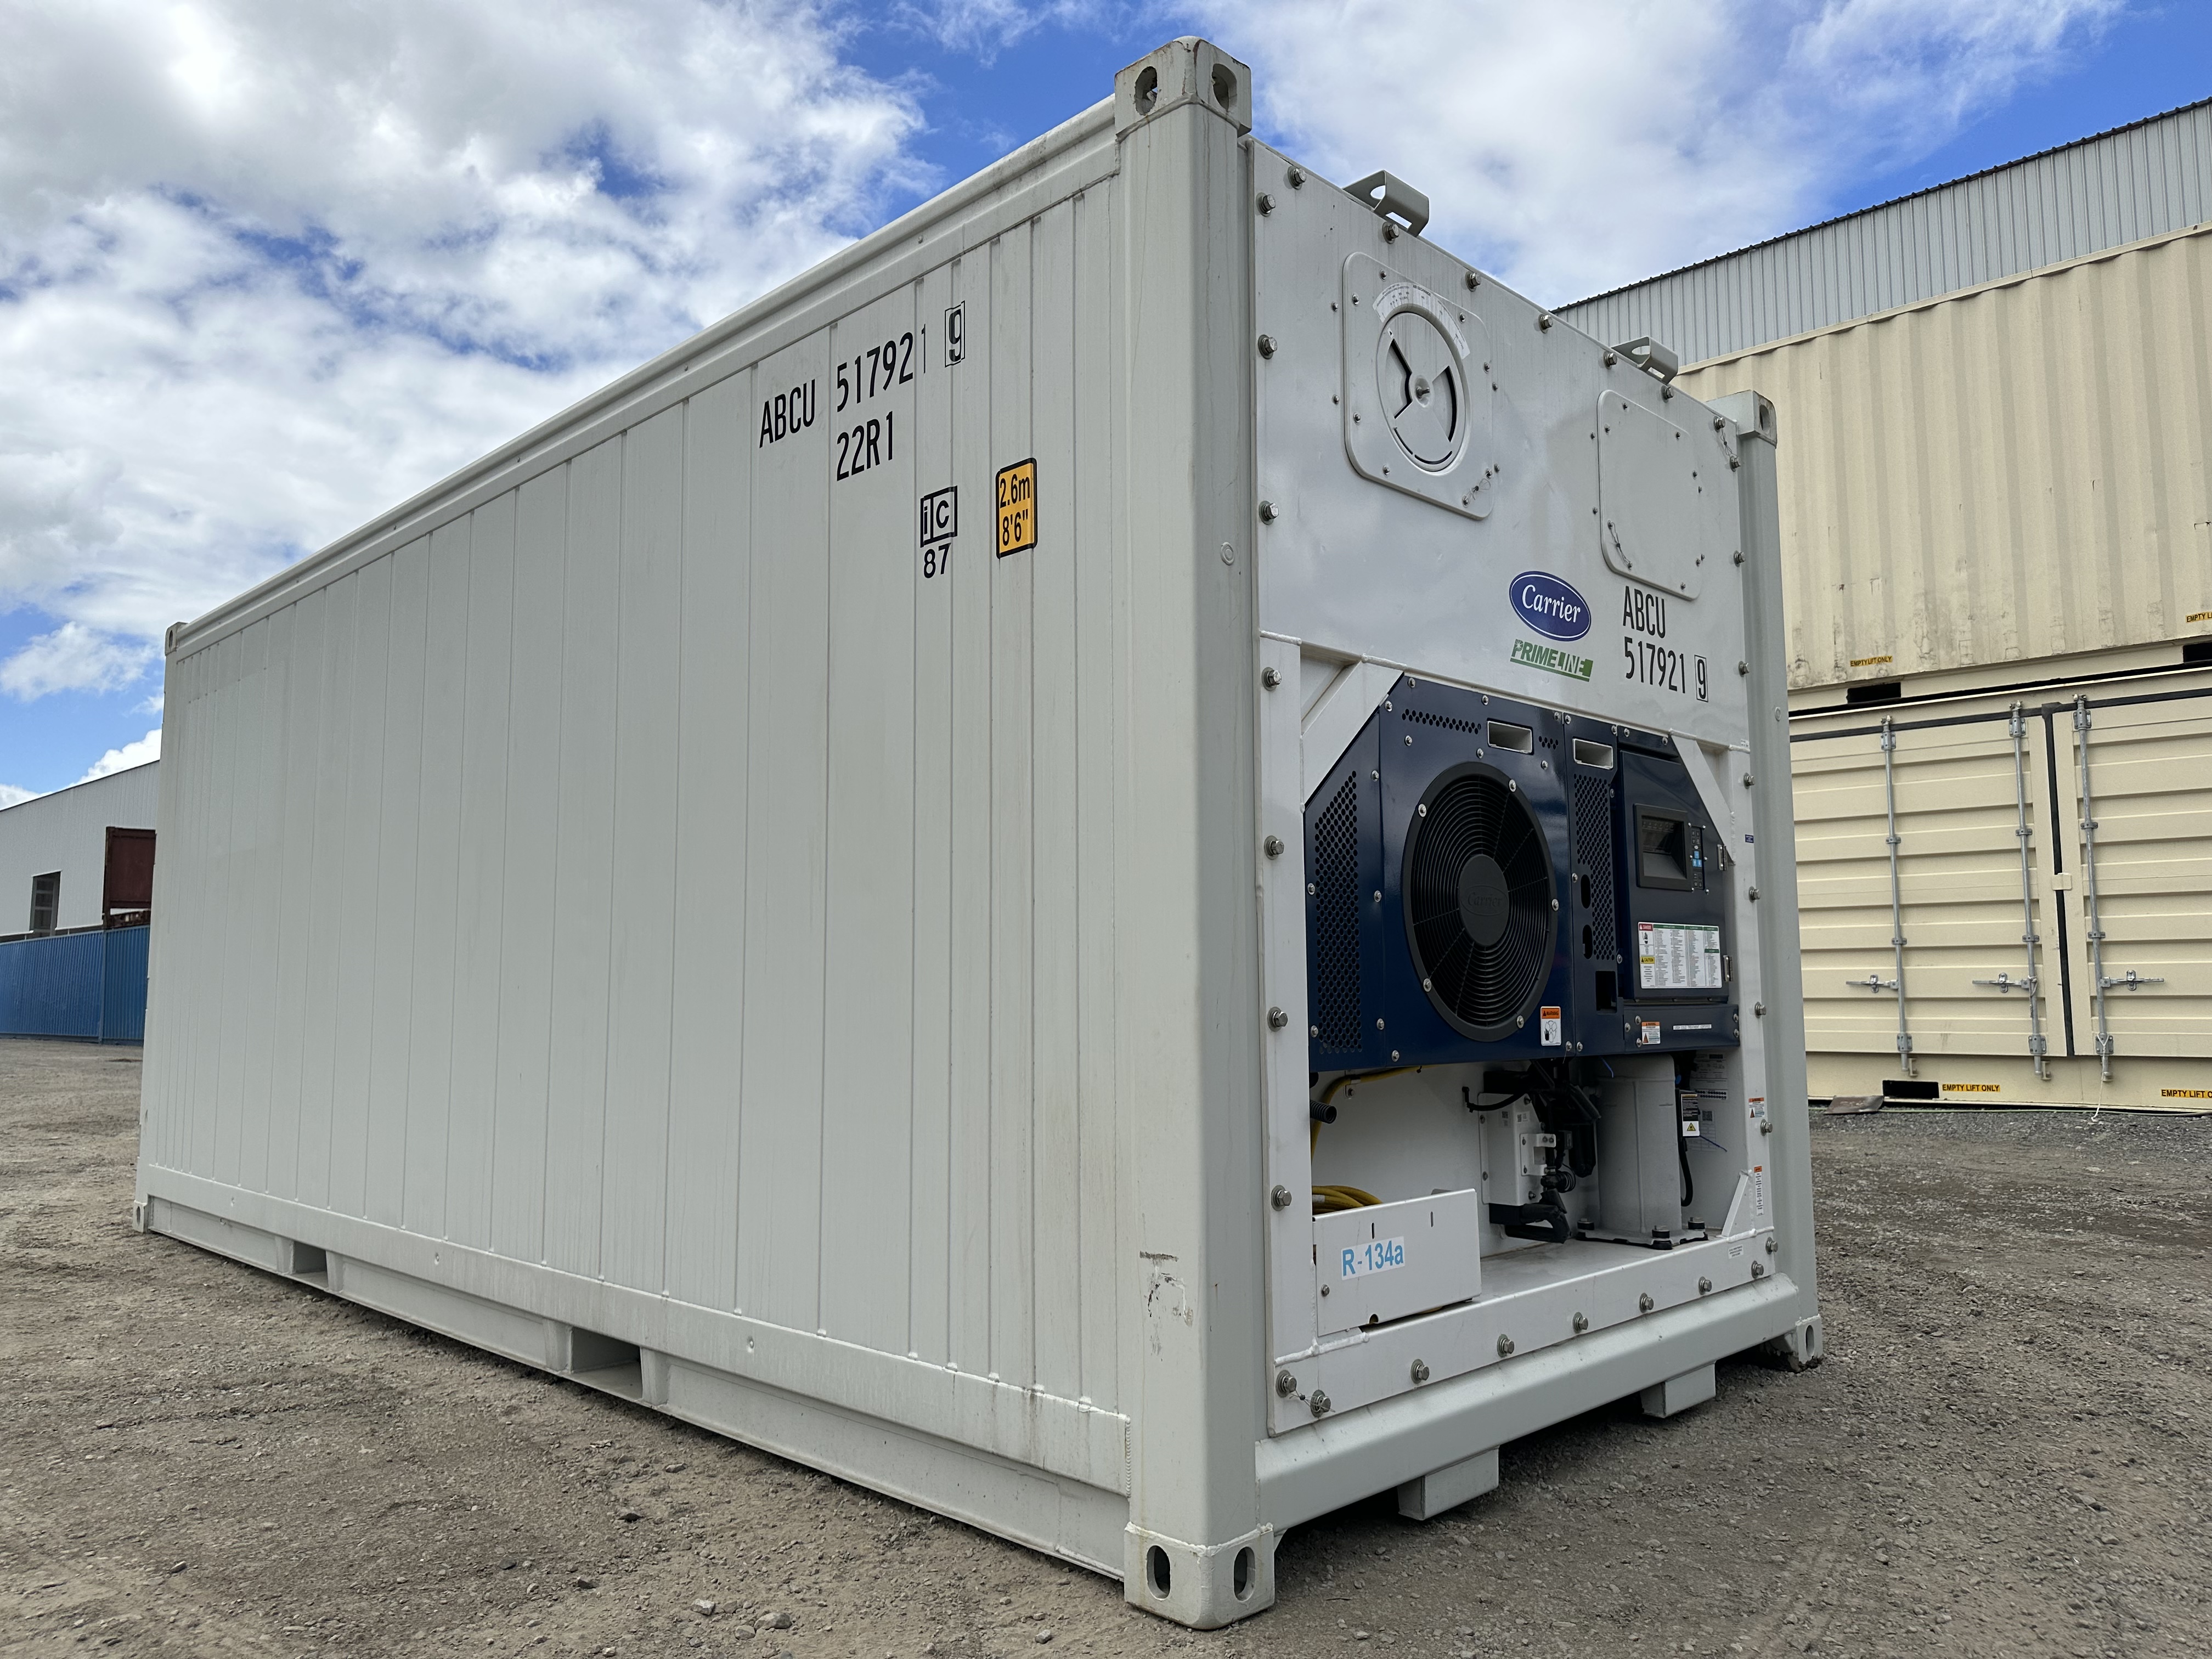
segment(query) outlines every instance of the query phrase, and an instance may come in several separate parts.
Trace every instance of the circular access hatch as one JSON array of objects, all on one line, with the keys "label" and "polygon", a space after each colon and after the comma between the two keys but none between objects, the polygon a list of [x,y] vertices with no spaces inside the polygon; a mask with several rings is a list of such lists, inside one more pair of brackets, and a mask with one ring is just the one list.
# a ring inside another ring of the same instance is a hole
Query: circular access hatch
[{"label": "circular access hatch", "polygon": [[1401,448],[1419,465],[1433,471],[1443,469],[1455,459],[1467,427],[1464,370],[1443,331],[1419,310],[1405,309],[1389,319],[1378,342],[1377,387],[1386,420]]}]

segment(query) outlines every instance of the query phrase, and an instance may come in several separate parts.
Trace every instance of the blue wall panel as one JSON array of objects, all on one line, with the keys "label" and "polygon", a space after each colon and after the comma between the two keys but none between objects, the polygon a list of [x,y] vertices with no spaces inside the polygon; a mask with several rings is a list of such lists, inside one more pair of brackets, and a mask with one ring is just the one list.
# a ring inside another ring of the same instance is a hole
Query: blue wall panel
[{"label": "blue wall panel", "polygon": [[52,1036],[136,1043],[143,1038],[149,928],[137,927],[18,940],[0,945],[0,1035]]},{"label": "blue wall panel", "polygon": [[105,933],[106,952],[100,1038],[107,1042],[143,1043],[146,1013],[149,927],[112,929]]}]

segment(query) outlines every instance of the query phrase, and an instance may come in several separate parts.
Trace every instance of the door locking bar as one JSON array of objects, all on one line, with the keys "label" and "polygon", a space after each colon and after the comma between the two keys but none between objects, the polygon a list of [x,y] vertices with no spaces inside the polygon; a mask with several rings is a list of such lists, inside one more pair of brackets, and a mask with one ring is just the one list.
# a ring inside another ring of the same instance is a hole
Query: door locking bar
[{"label": "door locking bar", "polygon": [[2110,1083],[2114,1048],[2107,1016],[2107,989],[2116,982],[2105,975],[2101,948],[2106,934],[2101,927],[2097,884],[2095,831],[2098,826],[2094,814],[2089,750],[2092,720],[2087,696],[2081,695],[2075,699],[2073,723],[2077,737],[2083,853],[2084,906],[2096,1012],[2095,1048],[2100,1059],[2101,1080]]},{"label": "door locking bar", "polygon": [[1899,855],[1900,839],[1897,830],[1894,769],[1896,736],[1893,717],[1885,716],[1881,722],[1881,744],[1883,757],[1893,922],[1893,978],[1885,986],[1877,981],[1869,988],[1893,988],[1896,996],[1898,1027],[1895,1044],[1906,1078],[1913,1077],[1912,1041],[1909,1031],[1904,969],[1904,954],[1906,940],[1902,930]]},{"label": "door locking bar", "polygon": [[2027,960],[2026,977],[2012,981],[2002,969],[1995,981],[1975,981],[1995,985],[2002,994],[2016,987],[2026,991],[2030,1025],[2028,1048],[2039,1081],[2048,1078],[2047,1044],[2042,1024],[2037,974],[2038,935],[2035,927],[2032,875],[2031,833],[2027,809],[2027,781],[2025,743],[2027,718],[2023,703],[2016,700],[2011,706],[2008,730],[2012,739],[2015,774],[2016,839],[2020,860],[2023,912],[2023,942]]}]

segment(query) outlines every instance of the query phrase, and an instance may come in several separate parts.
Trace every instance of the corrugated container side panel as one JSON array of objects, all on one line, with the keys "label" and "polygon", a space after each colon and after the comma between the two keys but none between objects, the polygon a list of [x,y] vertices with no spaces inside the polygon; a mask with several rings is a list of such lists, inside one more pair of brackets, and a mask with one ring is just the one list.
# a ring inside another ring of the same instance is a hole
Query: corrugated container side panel
[{"label": "corrugated container side panel", "polygon": [[[1121,1134],[1115,1007],[1115,793],[1126,623],[1114,571],[1121,485],[1113,187],[1098,183],[792,345],[171,664],[174,921],[162,960],[187,954],[155,1016],[176,1028],[149,1079],[147,1161],[532,1262],[1110,1407],[1119,1394]],[[1042,533],[1033,551],[995,559],[994,502],[975,481],[1034,456]],[[963,498],[950,564],[924,573],[914,531],[916,497],[957,478]],[[835,368],[913,335],[915,369],[838,410]],[[834,479],[836,433],[880,422],[871,466]],[[762,435],[761,405],[798,389],[810,417],[781,440]],[[943,317],[965,307],[966,361],[945,362]]]},{"label": "corrugated container side panel", "polygon": [[158,1158],[167,1167],[188,1168],[194,1052],[198,1038],[198,1003],[207,993],[206,979],[171,941],[200,937],[199,909],[206,887],[206,842],[198,815],[206,787],[200,687],[205,679],[205,651],[174,665],[164,691],[164,748],[171,763],[165,770],[157,844],[173,849],[155,862],[155,903],[166,923],[149,963],[149,1024],[167,1036],[168,1062],[149,1071],[161,1080]]},{"label": "corrugated container side panel", "polygon": [[747,925],[749,670],[750,598],[754,376],[745,371],[688,400],[681,580],[670,1084],[666,1287],[672,1297],[722,1310],[737,1305],[735,1198],[739,1182]]},{"label": "corrugated container side panel", "polygon": [[360,570],[349,686],[342,703],[349,720],[350,752],[343,779],[346,835],[332,891],[342,919],[331,944],[337,964],[329,1205],[344,1215],[368,1215],[371,1085],[376,1059],[374,1024],[384,867],[380,836],[391,747],[388,702],[397,554],[382,556]]},{"label": "corrugated container side panel", "polygon": [[[951,1042],[952,889],[955,852],[954,755],[955,610],[963,587],[933,562],[915,592],[912,702],[913,789],[910,863],[912,871],[913,1070],[906,1088],[909,1115],[908,1349],[923,1360],[942,1364],[951,1355],[953,1182]],[[945,319],[957,295],[959,264],[928,271],[919,290],[919,316],[931,353],[927,370],[915,388],[915,455],[918,491],[953,477],[979,476],[981,465],[963,471],[955,451],[978,442],[956,425],[956,390],[969,382],[945,361]],[[965,576],[990,556],[984,539],[984,503],[969,501],[952,551]]]},{"label": "corrugated container side panel", "polygon": [[257,732],[254,838],[256,870],[250,885],[248,937],[253,941],[244,981],[249,988],[242,1084],[240,1183],[252,1190],[267,1190],[273,1109],[272,1090],[276,1011],[281,994],[279,964],[283,841],[289,757],[285,742],[297,606],[272,614],[265,623],[266,653]]},{"label": "corrugated container side panel", "polygon": [[[994,1184],[992,1096],[993,793],[994,583],[988,579],[956,584],[951,592],[951,868],[949,947],[951,1164],[948,1361],[988,1372],[991,1339]],[[992,367],[995,354],[995,249],[985,246],[969,252],[955,267],[953,299],[964,308],[969,359],[955,374],[953,442],[957,476],[988,477],[1001,453],[994,447]],[[955,552],[992,558],[991,501],[976,502],[981,534]]]},{"label": "corrugated container side panel", "polygon": [[556,1269],[592,1278],[599,1274],[604,1189],[616,775],[617,665],[622,615],[621,522],[625,436],[601,442],[569,463],[559,730],[556,872],[550,896],[553,912],[550,1072],[547,1099],[544,1261]]},{"label": "corrugated container side panel", "polygon": [[1778,453],[1795,686],[2159,642],[2203,630],[2187,617],[2212,607],[2212,582],[2204,576],[2212,501],[2203,459],[2212,440],[2212,337],[2205,315],[2212,239],[2188,237],[1685,373],[1685,388],[1702,398],[1755,385],[1771,394],[1790,424]]},{"label": "corrugated container side panel", "polygon": [[282,735],[283,787],[277,878],[280,885],[270,964],[276,991],[271,1010],[270,1105],[266,1163],[267,1191],[286,1199],[298,1196],[299,1145],[305,1085],[302,1066],[307,998],[307,946],[314,915],[313,859],[317,828],[315,812],[320,755],[317,744],[324,687],[321,670],[328,595],[313,592],[288,608],[291,623],[286,633],[287,672]]},{"label": "corrugated container side panel", "polygon": [[400,1224],[430,1237],[447,1237],[447,1187],[455,997],[454,941],[458,903],[459,820],[466,706],[464,690],[468,632],[470,525],[461,519],[433,532],[428,550],[428,602],[422,678],[421,758],[412,904],[413,970],[407,988],[410,1038],[406,1058]]},{"label": "corrugated container side panel", "polygon": [[428,645],[429,543],[423,537],[393,554],[390,630],[386,648],[383,788],[375,811],[377,903],[368,1018],[368,1079],[363,1213],[371,1220],[393,1227],[403,1224],[414,1006],[413,986],[419,964],[416,929],[427,726],[424,678]]},{"label": "corrugated container side panel", "polygon": [[676,877],[683,539],[686,410],[679,404],[630,431],[624,446],[613,803],[612,900],[601,1272],[611,1281],[654,1291],[664,1290],[671,1073],[671,1019],[677,886]]},{"label": "corrugated container side panel", "polygon": [[[921,490],[915,451],[917,372],[907,353],[908,382],[898,380],[899,341],[920,333],[914,288],[906,285],[843,318],[829,331],[834,369],[823,404],[832,458],[845,463],[829,492],[827,886],[823,961],[822,1190],[819,1325],[834,1336],[887,1352],[905,1352],[912,1252],[910,1080],[913,1053],[914,862],[915,503]],[[873,438],[875,463],[853,472],[851,462],[866,459]]]},{"label": "corrugated container side panel", "polygon": [[336,1126],[340,961],[356,880],[348,876],[353,819],[349,816],[354,730],[352,684],[362,588],[361,572],[336,580],[319,596],[324,601],[322,655],[315,665],[322,685],[312,783],[315,824],[308,908],[302,927],[305,1016],[299,1117],[298,1194],[301,1201],[320,1207],[331,1206]]},{"label": "corrugated container side panel", "polygon": [[[226,641],[215,654],[219,676],[207,699],[213,761],[207,809],[212,857],[207,886],[209,948],[200,967],[216,966],[209,980],[227,982],[244,952],[237,937],[242,871],[239,844],[240,775],[250,757],[250,735],[243,729],[246,717],[245,658],[259,636],[249,629]],[[190,1169],[202,1176],[216,1175],[224,1119],[236,1109],[223,1088],[228,1041],[235,1040],[239,1010],[234,1001],[211,988],[204,1027],[197,1057]]]},{"label": "corrugated container side panel", "polygon": [[508,753],[514,596],[516,495],[511,491],[476,509],[467,520],[466,623],[459,700],[460,763],[454,886],[451,1076],[445,1196],[445,1236],[480,1249],[491,1246],[493,1144],[500,1073],[501,950],[507,846]]},{"label": "corrugated container side panel", "polygon": [[1120,1409],[1119,1276],[1123,1256],[1119,1231],[1121,1144],[1115,1011],[1120,1000],[1114,969],[1116,713],[1122,635],[1115,579],[1116,549],[1125,544],[1119,461],[1125,390],[1120,380],[1121,310],[1112,234],[1116,185],[1107,184],[1079,198],[1075,213],[1073,383],[1082,392],[1074,411],[1076,467],[1073,506],[1079,539],[1074,568],[1076,720],[1075,822],[1078,1031],[1076,1085],[1080,1177],[1073,1255],[1080,1265],[1081,1395],[1108,1411]]},{"label": "corrugated container side panel", "polygon": [[[1030,1173],[1034,1144],[1034,900],[1033,599],[1036,559],[995,560],[991,578],[990,785],[990,1055],[991,1308],[988,1352],[965,1359],[1001,1376],[1027,1377],[1035,1367],[1035,1237]],[[1010,459],[1034,454],[1031,413],[1033,330],[1032,225],[1007,230],[991,247],[990,430],[993,453]]]},{"label": "corrugated container side panel", "polygon": [[1035,1241],[1036,1383],[1065,1399],[1081,1395],[1081,1151],[1078,1104],[1080,1023],[1079,993],[1079,930],[1076,866],[1078,633],[1074,572],[1083,560],[1110,558],[1110,550],[1096,543],[1076,485],[1075,410],[1078,398],[1090,392],[1075,373],[1075,204],[1063,203],[1036,220],[1033,234],[1033,453],[1065,505],[1035,556],[1031,619],[1035,900],[1032,908],[1034,1136],[1029,1172]]},{"label": "corrugated container side panel", "polygon": [[[828,667],[827,511],[820,450],[803,438],[785,437],[755,451],[750,664],[743,1095],[745,1104],[739,1170],[738,1305],[747,1314],[799,1329],[818,1329],[823,1024]],[[799,390],[814,398],[815,421],[827,428],[836,417],[821,392],[830,373],[827,335],[818,333],[763,362],[757,377],[763,400]]]},{"label": "corrugated container side panel", "polygon": [[562,757],[562,632],[566,603],[568,465],[563,465],[522,484],[517,503],[505,859],[502,878],[500,1018],[492,1175],[491,1248],[518,1261],[545,1261],[545,1200],[554,943],[553,925]]},{"label": "corrugated container side panel", "polygon": [[233,988],[224,1000],[216,1085],[216,1141],[211,1167],[217,1179],[236,1185],[242,1180],[247,1142],[256,1129],[249,1087],[257,1011],[263,1004],[270,922],[263,899],[267,888],[263,865],[272,788],[269,648],[274,619],[265,619],[240,632],[240,679],[226,693],[230,707],[225,721],[236,732],[233,779],[226,807],[230,821],[231,851],[224,902],[226,943],[221,970]]}]

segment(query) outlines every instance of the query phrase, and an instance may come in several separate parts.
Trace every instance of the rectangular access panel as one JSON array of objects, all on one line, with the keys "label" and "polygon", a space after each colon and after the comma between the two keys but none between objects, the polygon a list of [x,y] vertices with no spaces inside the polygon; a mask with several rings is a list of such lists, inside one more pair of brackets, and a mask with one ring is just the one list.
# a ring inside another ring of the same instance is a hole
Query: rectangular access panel
[{"label": "rectangular access panel", "polygon": [[[1249,72],[1208,43],[1176,40],[1122,71],[1110,100],[171,639],[139,1190],[142,1223],[940,1510],[1120,1579],[1134,1603],[1206,1627],[1267,1607],[1284,1529],[1363,1496],[1402,1488],[1416,1513],[1476,1497],[1503,1442],[1769,1343],[1801,1366],[1820,1357],[1806,1156],[1770,403],[1698,404],[1418,235],[1406,194],[1344,191],[1249,137]],[[1654,1103],[1614,1129],[1613,1080]]]}]

